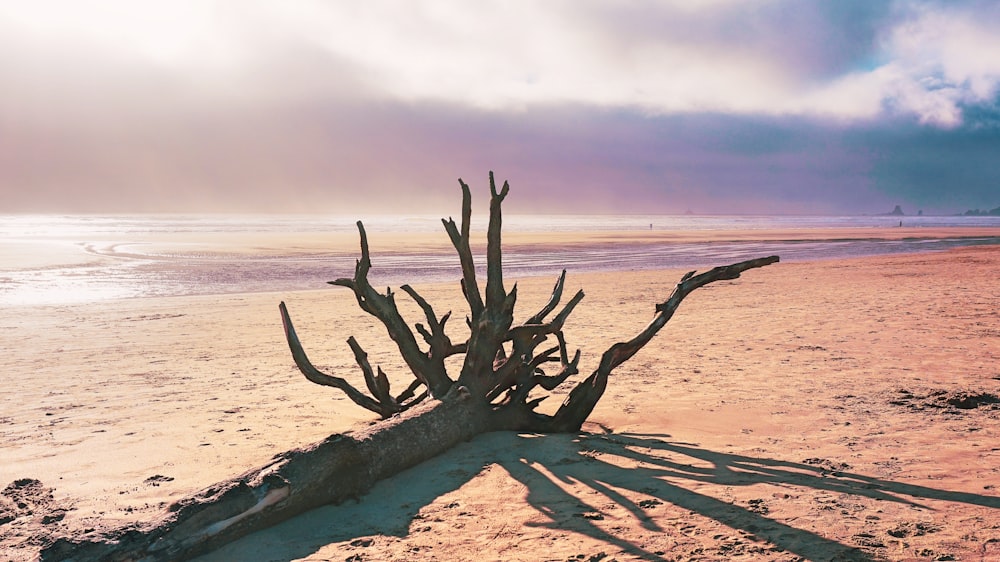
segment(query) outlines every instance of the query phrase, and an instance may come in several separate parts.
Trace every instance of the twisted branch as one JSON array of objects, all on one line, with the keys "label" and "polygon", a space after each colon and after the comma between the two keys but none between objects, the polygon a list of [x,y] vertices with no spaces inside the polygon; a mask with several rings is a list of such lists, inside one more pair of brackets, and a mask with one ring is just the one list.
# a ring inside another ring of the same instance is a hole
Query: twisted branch
[{"label": "twisted branch", "polygon": [[[357,221],[361,243],[361,257],[357,262],[353,279],[342,278],[328,283],[350,288],[354,293],[361,308],[379,320],[385,327],[390,337],[396,344],[403,359],[415,377],[428,388],[433,396],[441,398],[450,389],[452,382],[448,376],[443,362],[444,357],[439,354],[429,354],[422,351],[408,325],[399,312],[392,292],[388,289],[384,295],[375,290],[370,284],[367,277],[371,265],[366,233],[362,221]],[[417,295],[418,303],[422,300]],[[411,292],[411,297],[417,293]],[[439,324],[435,318],[434,324]]]},{"label": "twisted branch", "polygon": [[608,378],[612,370],[633,356],[652,339],[671,318],[685,297],[695,290],[716,281],[737,279],[743,271],[768,265],[779,262],[779,256],[770,256],[715,268],[696,276],[693,271],[685,275],[667,300],[656,306],[656,316],[645,329],[628,341],[614,344],[603,355],[599,366],[590,376],[575,387],[555,415],[545,422],[551,431],[577,431],[590,414],[606,388]]}]

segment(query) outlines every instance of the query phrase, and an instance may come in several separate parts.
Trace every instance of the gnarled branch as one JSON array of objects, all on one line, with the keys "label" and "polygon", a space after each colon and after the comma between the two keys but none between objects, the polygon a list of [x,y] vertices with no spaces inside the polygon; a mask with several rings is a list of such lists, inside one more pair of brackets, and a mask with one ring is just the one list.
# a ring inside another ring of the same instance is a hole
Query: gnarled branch
[{"label": "gnarled branch", "polygon": [[471,195],[469,186],[459,179],[459,183],[463,192],[461,221],[462,220],[461,230],[460,232],[453,219],[441,219],[459,257],[463,275],[462,282],[463,293],[470,306],[472,320],[476,322],[485,307],[479,290],[470,243],[471,205]]},{"label": "gnarled branch", "polygon": [[555,309],[561,298],[565,283],[567,270],[563,269],[554,287],[549,299],[541,310],[524,322],[524,324],[539,324],[543,322],[545,317]]},{"label": "gnarled branch", "polygon": [[452,380],[448,377],[443,361],[445,357],[423,352],[418,345],[413,333],[399,312],[390,289],[383,295],[373,288],[367,278],[371,265],[366,233],[362,222],[357,222],[361,243],[361,258],[357,261],[354,279],[341,278],[328,283],[335,285],[350,288],[354,293],[361,308],[379,320],[385,327],[390,337],[396,344],[404,361],[418,380],[424,384],[435,397],[441,397],[451,388]]},{"label": "gnarled branch", "polygon": [[582,424],[590,414],[606,388],[608,378],[612,370],[630,358],[649,342],[670,319],[685,297],[696,289],[716,281],[737,279],[743,271],[768,265],[779,262],[779,256],[770,256],[763,258],[749,260],[726,266],[720,266],[699,275],[690,272],[683,277],[667,300],[656,306],[656,316],[645,329],[628,341],[614,344],[603,355],[599,366],[590,376],[575,387],[554,416],[545,423],[546,427],[551,427],[550,431],[578,431]]},{"label": "gnarled branch", "polygon": [[[305,352],[296,333],[284,302],[280,302],[279,307],[283,323],[284,332],[292,354],[295,364],[308,380],[320,385],[334,387],[340,389],[354,402],[364,408],[379,414],[384,418],[395,412],[386,412],[380,402],[364,394],[352,386],[344,379],[323,373],[313,366]],[[362,367],[364,370],[367,363],[366,359]],[[370,372],[370,365],[366,370]],[[352,337],[349,341],[354,341]]]}]

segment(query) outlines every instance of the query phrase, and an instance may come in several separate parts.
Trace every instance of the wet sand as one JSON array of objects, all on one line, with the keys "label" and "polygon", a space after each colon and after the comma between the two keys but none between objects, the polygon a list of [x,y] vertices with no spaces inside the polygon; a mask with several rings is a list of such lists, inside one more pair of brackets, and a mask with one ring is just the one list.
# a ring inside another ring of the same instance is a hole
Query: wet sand
[{"label": "wet sand", "polygon": [[[1000,405],[1000,283],[1000,247],[982,247],[927,254],[779,264],[692,293],[657,339],[617,371],[584,436],[486,435],[381,484],[358,503],[325,508],[211,554],[205,560],[345,560],[600,560],[744,559],[748,560],[987,559],[1000,556]],[[278,454],[372,419],[337,392],[308,383],[294,368],[282,336],[276,303],[286,300],[309,355],[321,369],[362,380],[345,339],[354,334],[377,363],[402,385],[404,369],[380,327],[360,312],[347,291],[331,287],[317,291],[117,300],[85,305],[12,307],[0,321],[6,391],[0,398],[0,486],[11,485],[0,498],[0,552],[14,560],[30,560],[50,534],[152,519],[172,501]],[[592,370],[605,347],[640,330],[684,271],[572,274],[566,287],[588,293],[566,326],[569,345],[583,349],[582,374]],[[547,299],[554,279],[519,279],[519,311],[534,311]],[[464,311],[457,283],[417,287],[438,310]]]}]

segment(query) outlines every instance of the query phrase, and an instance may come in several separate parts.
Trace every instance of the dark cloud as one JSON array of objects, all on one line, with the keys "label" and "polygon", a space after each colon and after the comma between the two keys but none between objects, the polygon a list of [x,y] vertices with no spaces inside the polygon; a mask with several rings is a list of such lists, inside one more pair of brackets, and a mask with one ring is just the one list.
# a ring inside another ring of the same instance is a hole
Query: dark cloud
[{"label": "dark cloud", "polygon": [[[65,127],[32,143],[22,139],[6,149],[0,177],[5,184],[26,186],[4,203],[12,210],[213,210],[258,210],[313,211],[373,210],[434,212],[453,199],[458,175],[476,184],[492,169],[532,196],[511,203],[513,211],[608,212],[834,212],[867,210],[867,159],[816,125],[796,120],[733,118],[720,115],[691,115],[653,118],[633,112],[601,110],[577,106],[532,109],[515,116],[432,104],[379,103],[305,105],[264,115],[238,110],[161,123],[157,127],[81,133],[73,138]],[[44,186],[73,186],[76,195],[54,198]],[[43,153],[50,162],[39,166]]]},{"label": "dark cloud", "polygon": [[1000,105],[996,103],[989,107],[966,108],[965,113],[965,126],[954,129],[942,129],[923,127],[911,122],[853,134],[850,141],[870,148],[878,156],[872,171],[873,185],[889,196],[908,203],[911,210],[924,209],[940,213],[956,213],[975,208],[993,208],[1000,204],[1000,168],[997,164],[997,156],[1000,152]]},{"label": "dark cloud", "polygon": [[[635,112],[563,106],[527,110],[516,115],[430,104],[367,102],[328,104],[313,102],[260,114],[241,107],[147,125],[86,130],[14,132],[16,141],[0,149],[0,180],[6,186],[24,186],[5,197],[5,210],[106,211],[240,210],[245,211],[437,211],[451,204],[459,176],[476,185],[490,169],[511,180],[523,195],[511,203],[511,211],[609,212],[824,213],[875,213],[895,203],[944,213],[994,205],[1000,173],[992,162],[1000,147],[1000,133],[994,125],[943,131],[911,123],[862,130],[833,127],[824,122],[800,118],[744,117],[710,114],[651,117]],[[988,124],[994,115],[976,118]]]}]

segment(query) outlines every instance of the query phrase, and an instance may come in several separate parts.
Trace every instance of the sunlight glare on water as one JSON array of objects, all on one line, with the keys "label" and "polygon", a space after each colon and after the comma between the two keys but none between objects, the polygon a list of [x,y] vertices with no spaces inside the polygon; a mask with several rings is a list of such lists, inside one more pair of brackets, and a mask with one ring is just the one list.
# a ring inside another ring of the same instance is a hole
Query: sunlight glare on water
[{"label": "sunlight glare on water", "polygon": [[[116,263],[112,260],[101,260],[86,252],[82,244],[61,240],[38,240],[32,241],[4,240],[0,245],[0,304],[19,305],[68,304],[141,296],[142,293],[136,285],[122,282],[134,264]],[[56,235],[49,232],[45,234],[54,238],[67,234]]]},{"label": "sunlight glare on water", "polygon": [[[326,235],[356,236],[354,217],[332,216],[143,215],[110,216],[0,215],[0,305],[49,305],[72,304],[124,298],[318,289],[331,279],[352,276],[357,246],[336,253],[322,244],[308,248],[300,243],[305,237],[323,241]],[[562,246],[514,247],[506,251],[504,265],[509,277],[556,275],[566,267],[576,272],[695,268],[778,253],[784,262],[940,250],[958,246],[1000,243],[999,237],[938,239],[919,237],[902,239],[844,239],[707,242],[665,241],[598,243]],[[897,217],[749,217],[516,215],[504,217],[504,232],[592,232],[661,230],[680,231],[795,229],[886,228],[897,226]],[[412,283],[456,280],[461,276],[457,259],[446,244],[437,249],[408,248],[404,251],[382,251],[373,257],[372,283],[385,286]],[[439,217],[362,217],[370,236],[380,233],[439,233],[446,239]],[[908,217],[912,227],[1000,227],[1000,217]],[[472,231],[481,233],[486,227],[484,217],[473,216]],[[477,255],[477,265],[482,267],[486,260]],[[208,243],[225,239],[225,245]]]}]

